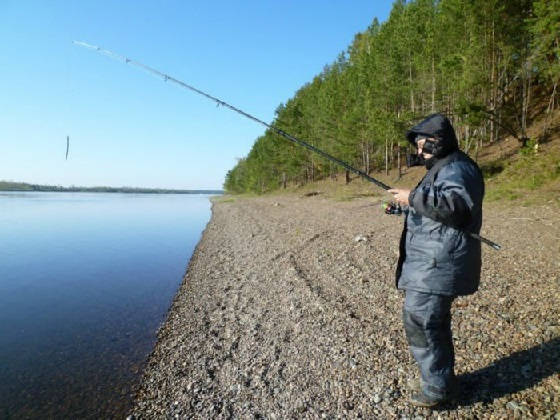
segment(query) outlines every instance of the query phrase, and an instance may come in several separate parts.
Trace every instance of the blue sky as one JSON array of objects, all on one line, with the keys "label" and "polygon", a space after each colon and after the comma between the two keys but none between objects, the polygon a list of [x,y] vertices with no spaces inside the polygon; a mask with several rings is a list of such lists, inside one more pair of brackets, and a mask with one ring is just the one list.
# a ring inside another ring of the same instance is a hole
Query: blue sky
[{"label": "blue sky", "polygon": [[[375,16],[382,22],[388,17],[392,1],[293,0],[201,1],[178,0],[146,1],[0,0],[0,179],[55,185],[160,187],[165,188],[221,188],[225,174],[236,164],[236,159],[247,155],[255,139],[264,132],[264,127],[197,95],[87,49],[73,45],[72,40],[81,40],[133,58],[222,99],[267,122],[272,120],[275,109],[346,49],[357,32],[365,30]],[[67,134],[70,138],[69,158],[65,160]]]}]

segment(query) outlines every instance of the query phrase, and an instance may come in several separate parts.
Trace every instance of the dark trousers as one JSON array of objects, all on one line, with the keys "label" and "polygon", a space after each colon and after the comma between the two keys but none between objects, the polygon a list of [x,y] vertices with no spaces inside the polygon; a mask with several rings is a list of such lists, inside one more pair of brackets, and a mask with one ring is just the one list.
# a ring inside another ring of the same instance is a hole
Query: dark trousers
[{"label": "dark trousers", "polygon": [[429,397],[436,399],[445,399],[449,397],[455,384],[454,363],[454,353],[451,328],[451,318],[450,309],[454,297],[424,293],[406,290],[403,311],[404,326],[410,350],[418,365],[421,375],[422,392]]}]

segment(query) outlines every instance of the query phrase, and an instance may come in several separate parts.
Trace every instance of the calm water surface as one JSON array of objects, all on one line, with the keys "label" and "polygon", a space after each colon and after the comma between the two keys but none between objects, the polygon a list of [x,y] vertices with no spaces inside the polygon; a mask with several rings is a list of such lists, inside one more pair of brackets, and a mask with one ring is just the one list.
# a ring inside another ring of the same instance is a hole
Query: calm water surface
[{"label": "calm water surface", "polygon": [[125,418],[144,361],[154,345],[157,331],[181,282],[190,257],[210,216],[209,196],[200,195],[109,194],[86,193],[0,193],[0,418],[43,417],[70,418]]}]

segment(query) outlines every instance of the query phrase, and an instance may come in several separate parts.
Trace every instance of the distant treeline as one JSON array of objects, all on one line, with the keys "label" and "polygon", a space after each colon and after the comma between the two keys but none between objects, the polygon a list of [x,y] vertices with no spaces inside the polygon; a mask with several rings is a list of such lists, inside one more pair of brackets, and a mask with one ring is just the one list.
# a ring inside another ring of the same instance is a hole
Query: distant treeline
[{"label": "distant treeline", "polygon": [[[351,46],[310,82],[299,89],[293,98],[277,107],[273,125],[367,172],[399,166],[407,146],[403,135],[413,123],[433,112],[443,112],[452,119],[463,150],[476,157],[481,148],[505,136],[513,136],[523,144],[543,139],[527,139],[527,127],[536,117],[544,119],[545,134],[549,116],[557,105],[560,70],[560,0],[396,0],[387,21],[380,25],[376,18],[364,32],[356,34]],[[268,130],[254,142],[250,153],[227,174],[224,186],[230,192],[266,192],[290,183],[304,183],[334,175],[341,170],[328,161],[299,146],[292,144]]]},{"label": "distant treeline", "polygon": [[14,182],[0,181],[0,191],[25,191],[48,192],[87,192],[110,193],[138,193],[161,194],[210,194],[214,195],[219,194],[223,194],[223,190],[184,190],[162,189],[143,188],[123,187],[107,187],[103,186],[95,187],[80,187],[74,186],[68,187],[32,184]]}]

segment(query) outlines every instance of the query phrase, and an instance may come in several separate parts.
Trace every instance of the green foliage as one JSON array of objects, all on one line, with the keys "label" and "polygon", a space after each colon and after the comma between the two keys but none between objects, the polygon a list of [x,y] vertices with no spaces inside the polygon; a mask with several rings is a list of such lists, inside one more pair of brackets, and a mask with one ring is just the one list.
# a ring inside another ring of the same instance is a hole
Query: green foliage
[{"label": "green foliage", "polygon": [[520,154],[524,156],[529,156],[536,155],[538,151],[538,143],[535,138],[530,138],[526,143],[520,150]]},{"label": "green foliage", "polygon": [[539,0],[534,2],[534,17],[528,20],[530,26],[530,30],[533,35],[533,49],[536,60],[536,64],[540,67],[540,74],[557,84],[560,78],[560,0]]},{"label": "green foliage", "polygon": [[[277,107],[273,125],[366,172],[382,169],[387,162],[394,167],[398,148],[406,154],[405,130],[416,121],[433,112],[441,112],[451,117],[463,149],[470,150],[474,140],[481,145],[504,135],[513,135],[519,139],[526,136],[529,100],[536,100],[530,93],[531,85],[539,83],[539,91],[550,92],[558,79],[558,35],[560,31],[560,0],[396,0],[387,22],[381,24],[375,19],[365,31],[357,34],[348,49],[303,87],[287,102]],[[250,152],[227,174],[224,186],[229,193],[251,192],[260,194],[280,188],[285,184],[300,185],[340,173],[341,169],[323,158],[282,138],[269,130],[256,140]]]}]

